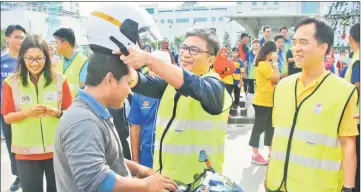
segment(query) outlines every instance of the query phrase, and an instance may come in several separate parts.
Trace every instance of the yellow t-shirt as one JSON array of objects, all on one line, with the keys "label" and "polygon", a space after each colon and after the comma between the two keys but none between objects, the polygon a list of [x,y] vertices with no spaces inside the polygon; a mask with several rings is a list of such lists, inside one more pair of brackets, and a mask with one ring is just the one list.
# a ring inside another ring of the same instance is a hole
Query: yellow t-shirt
[{"label": "yellow t-shirt", "polygon": [[[353,119],[353,115],[354,115],[353,111],[355,110],[358,97],[357,92],[354,92],[351,98],[346,107],[343,117],[342,117],[340,126],[339,131],[339,136],[356,136],[360,133],[358,133],[357,124],[357,120]],[[310,83],[306,86],[304,86],[302,79],[302,73],[298,79],[297,94],[297,105],[298,105],[309,95],[316,89],[318,85],[326,75],[330,73],[330,71],[325,71],[322,75],[312,82]],[[281,189],[281,191],[285,191],[284,184]]]},{"label": "yellow t-shirt", "polygon": [[270,80],[271,77],[274,76],[274,71],[270,62],[266,61],[261,61],[256,68],[256,89],[253,101],[253,104],[261,106],[270,107],[274,106],[273,105],[273,95],[275,87],[275,83]]}]

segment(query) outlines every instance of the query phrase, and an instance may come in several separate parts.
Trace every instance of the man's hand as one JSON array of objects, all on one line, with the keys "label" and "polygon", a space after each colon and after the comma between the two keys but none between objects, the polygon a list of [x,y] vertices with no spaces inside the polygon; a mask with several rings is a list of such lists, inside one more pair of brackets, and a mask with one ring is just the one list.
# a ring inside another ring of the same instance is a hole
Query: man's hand
[{"label": "man's hand", "polygon": [[147,62],[151,54],[147,52],[134,47],[130,47],[128,50],[129,54],[130,55],[126,56],[125,55],[121,53],[119,49],[113,51],[113,54],[121,54],[120,57],[121,60],[126,64],[131,67],[135,69],[138,69],[144,66]]},{"label": "man's hand", "polygon": [[360,114],[355,114],[353,117],[353,119],[358,119],[356,120],[360,119]]},{"label": "man's hand", "polygon": [[137,177],[140,178],[144,178],[157,174],[157,172],[156,172],[152,169],[145,166],[140,165],[139,168]]},{"label": "man's hand", "polygon": [[146,191],[149,192],[164,192],[173,191],[177,191],[177,187],[176,183],[169,178],[161,175],[159,174],[155,174],[151,176],[144,179],[146,187]]}]

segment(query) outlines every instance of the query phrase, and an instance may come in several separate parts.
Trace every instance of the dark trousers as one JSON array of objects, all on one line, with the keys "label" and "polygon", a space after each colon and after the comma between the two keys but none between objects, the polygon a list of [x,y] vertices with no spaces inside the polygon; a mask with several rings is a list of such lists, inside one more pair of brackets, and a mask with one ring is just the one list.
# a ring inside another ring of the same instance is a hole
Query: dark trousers
[{"label": "dark trousers", "polygon": [[44,171],[45,173],[47,187],[46,190],[48,192],[56,192],[56,185],[55,176],[54,172],[53,159],[48,159],[46,160],[16,160],[20,178],[21,179],[22,191],[25,192],[43,192],[43,181]]},{"label": "dark trousers", "polygon": [[272,126],[272,107],[268,107],[255,105],[253,103],[253,106],[255,110],[255,122],[252,131],[249,143],[249,145],[255,148],[259,148],[259,144],[260,136],[263,132],[265,132],[264,139],[264,145],[267,146],[271,146],[273,136],[274,132],[274,128]]},{"label": "dark trousers", "polygon": [[[360,136],[359,134],[356,138],[356,145],[357,161],[357,167],[356,171],[357,171],[356,175],[356,179],[355,186],[357,190],[355,191],[360,192],[361,192],[360,187]],[[358,124],[358,130],[360,134],[360,124]]]},{"label": "dark trousers", "polygon": [[253,79],[244,79],[244,89],[246,93],[254,94],[255,92],[254,83],[255,85],[255,80]]},{"label": "dark trousers", "polygon": [[240,98],[240,94],[241,88],[236,85],[225,84],[226,89],[229,94],[232,94],[234,88],[234,104],[237,104],[238,106]]},{"label": "dark trousers", "polygon": [[2,124],[1,126],[3,130],[3,132],[5,139],[6,144],[8,151],[11,164],[11,169],[12,173],[14,176],[18,176],[18,172],[16,164],[15,155],[15,154],[11,152],[12,135],[11,126],[11,125],[5,123],[3,116],[2,114],[1,116],[1,120]]},{"label": "dark trousers", "polygon": [[129,144],[127,140],[121,140],[122,148],[123,155],[125,159],[131,160],[132,159],[131,156],[130,148]]}]

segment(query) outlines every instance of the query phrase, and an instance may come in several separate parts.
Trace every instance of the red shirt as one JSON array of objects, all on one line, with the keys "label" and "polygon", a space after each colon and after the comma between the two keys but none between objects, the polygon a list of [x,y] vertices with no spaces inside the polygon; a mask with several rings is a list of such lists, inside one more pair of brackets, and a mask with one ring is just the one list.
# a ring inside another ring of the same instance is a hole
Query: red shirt
[{"label": "red shirt", "polygon": [[[1,113],[2,115],[6,115],[12,112],[16,112],[14,104],[12,92],[12,88],[6,83],[8,82],[4,82],[3,93],[1,109]],[[66,80],[65,80],[62,87],[63,91],[62,106],[62,110],[65,110],[71,106],[72,100],[71,92],[68,84]],[[16,154],[15,158],[18,160],[44,160],[53,158],[53,153],[46,153],[44,154],[34,154],[30,155]],[[32,83],[36,86],[37,86],[37,82],[34,78],[30,78]]]}]

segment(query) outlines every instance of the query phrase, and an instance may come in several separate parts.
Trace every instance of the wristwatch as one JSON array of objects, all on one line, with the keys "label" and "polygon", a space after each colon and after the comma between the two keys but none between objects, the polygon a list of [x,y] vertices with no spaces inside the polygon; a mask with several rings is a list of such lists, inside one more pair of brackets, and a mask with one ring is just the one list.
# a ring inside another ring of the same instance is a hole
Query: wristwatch
[{"label": "wristwatch", "polygon": [[59,116],[56,118],[61,118],[63,114],[63,110],[60,110],[61,112]]},{"label": "wristwatch", "polygon": [[357,188],[351,188],[343,187],[341,192],[355,192],[353,191]]}]

